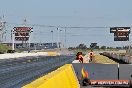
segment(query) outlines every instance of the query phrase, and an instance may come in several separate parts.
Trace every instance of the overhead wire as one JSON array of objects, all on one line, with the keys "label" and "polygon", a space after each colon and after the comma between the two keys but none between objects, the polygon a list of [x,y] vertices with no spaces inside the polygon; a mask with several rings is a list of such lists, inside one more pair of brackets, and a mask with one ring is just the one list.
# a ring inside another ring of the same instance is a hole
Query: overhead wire
[{"label": "overhead wire", "polygon": [[[110,28],[110,26],[58,26],[50,25],[36,24],[25,24],[28,26],[41,27],[55,28],[62,28],[66,29],[64,28],[71,29],[77,29],[84,28],[82,29],[91,28]],[[16,25],[21,25],[23,24],[13,23],[7,22],[7,24]]]}]

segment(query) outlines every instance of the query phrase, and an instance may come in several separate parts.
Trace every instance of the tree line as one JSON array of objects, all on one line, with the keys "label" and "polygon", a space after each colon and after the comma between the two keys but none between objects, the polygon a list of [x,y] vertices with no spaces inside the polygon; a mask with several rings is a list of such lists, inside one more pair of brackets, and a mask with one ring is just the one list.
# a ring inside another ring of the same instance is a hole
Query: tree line
[{"label": "tree line", "polygon": [[[74,47],[70,47],[67,49],[128,49],[128,46],[118,47],[113,47],[103,46],[105,45],[101,46],[90,47],[86,47],[88,46],[86,45],[82,43],[82,44],[77,45],[79,46]],[[131,48],[132,48],[132,47],[131,46]]]}]

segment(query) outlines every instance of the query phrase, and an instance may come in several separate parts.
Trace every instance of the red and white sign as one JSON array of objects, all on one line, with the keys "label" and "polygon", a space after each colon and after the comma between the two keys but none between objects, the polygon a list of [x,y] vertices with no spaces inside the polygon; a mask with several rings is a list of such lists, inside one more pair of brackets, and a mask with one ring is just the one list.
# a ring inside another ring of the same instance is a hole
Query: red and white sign
[{"label": "red and white sign", "polygon": [[25,32],[30,31],[34,28],[30,27],[14,27],[14,29],[13,27],[14,31],[18,32],[17,31]]},{"label": "red and white sign", "polygon": [[14,27],[13,30],[14,28],[15,40],[18,41],[28,41],[30,36],[30,33],[33,31],[30,31],[34,28],[30,27]]}]

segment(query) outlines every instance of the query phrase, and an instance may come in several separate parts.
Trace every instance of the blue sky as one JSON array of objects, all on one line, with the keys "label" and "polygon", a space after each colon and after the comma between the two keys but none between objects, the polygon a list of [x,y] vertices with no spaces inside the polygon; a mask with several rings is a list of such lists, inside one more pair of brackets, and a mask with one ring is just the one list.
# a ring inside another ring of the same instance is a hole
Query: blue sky
[{"label": "blue sky", "polygon": [[[8,32],[6,41],[10,41],[10,31],[13,27],[14,26],[19,26],[21,25],[9,24],[12,23],[16,23],[21,24],[23,19],[26,18],[28,24],[41,24],[45,25],[64,26],[81,26],[90,27],[88,26],[97,27],[102,27],[107,26],[105,27],[122,26],[131,26],[132,24],[132,0],[0,0],[0,16],[4,15],[7,22],[8,23],[6,28]],[[67,29],[67,34],[66,38],[67,46],[75,46],[79,44],[80,43],[84,43],[88,45],[88,47],[91,42],[96,42],[100,45],[115,46],[121,46],[129,44],[126,42],[114,42],[113,36],[114,35],[109,33],[109,28],[102,28],[104,29],[98,28],[93,29],[87,28],[88,29],[83,29],[79,28],[81,29]],[[32,36],[31,41],[34,42],[52,42],[50,30],[51,31],[52,29],[54,31],[53,36],[54,34],[54,42],[58,41],[58,36],[57,38],[58,33],[56,29],[57,28],[51,28],[41,27],[37,26],[39,27],[34,27],[34,33],[32,33]],[[60,39],[64,44],[65,40],[64,31],[66,29],[60,29],[63,30],[60,35]],[[132,37],[129,38],[132,40]]]}]

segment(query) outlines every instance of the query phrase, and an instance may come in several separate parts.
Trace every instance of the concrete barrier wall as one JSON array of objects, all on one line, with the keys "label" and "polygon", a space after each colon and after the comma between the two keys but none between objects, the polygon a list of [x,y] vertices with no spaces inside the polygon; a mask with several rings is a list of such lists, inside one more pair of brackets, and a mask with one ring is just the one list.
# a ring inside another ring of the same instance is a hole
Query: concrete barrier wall
[{"label": "concrete barrier wall", "polygon": [[119,67],[119,79],[122,80],[131,80],[132,82],[132,65],[131,64],[127,65],[129,64],[120,64]]},{"label": "concrete barrier wall", "polygon": [[73,66],[75,70],[76,74],[79,78],[82,77],[82,73],[81,72],[82,68],[84,68],[84,70],[88,72],[89,76],[88,78],[90,78],[92,80],[117,80],[118,78],[118,64],[96,64],[98,63],[94,64],[91,63],[87,64],[81,64],[75,63],[77,64],[73,64]]},{"label": "concrete barrier wall", "polygon": [[118,64],[120,65],[116,64],[91,64],[93,63],[87,64],[80,64],[76,63],[76,64],[74,63],[73,65],[75,72],[78,77],[82,77],[82,75],[81,71],[83,67],[85,72],[86,71],[87,71],[89,76],[88,78],[90,78],[92,80],[131,80],[132,82],[132,64]]},{"label": "concrete barrier wall", "polygon": [[68,65],[65,65],[61,67],[55,71],[52,72],[47,75],[40,78],[27,85],[21,88],[80,88],[79,85],[78,81],[74,72],[74,70],[72,66],[73,65],[66,64]]},{"label": "concrete barrier wall", "polygon": [[132,56],[125,55],[121,55],[116,53],[104,52],[102,54],[109,57],[116,59],[120,61],[122,61],[126,63],[132,64]]},{"label": "concrete barrier wall", "polygon": [[[90,80],[94,82],[97,81],[111,81],[116,82],[120,80],[121,81],[128,81],[129,83],[129,80],[132,81],[132,65],[128,64],[119,64],[121,65],[115,64],[94,64],[92,63],[88,64],[84,64],[74,63],[73,65],[69,64],[65,65],[54,71],[45,76],[42,77],[34,81],[29,84],[28,84],[21,88],[80,88],[79,83],[83,83],[81,81],[84,73],[86,77],[85,71],[86,73],[87,71],[87,75]],[[84,72],[82,75],[82,71]]]}]

